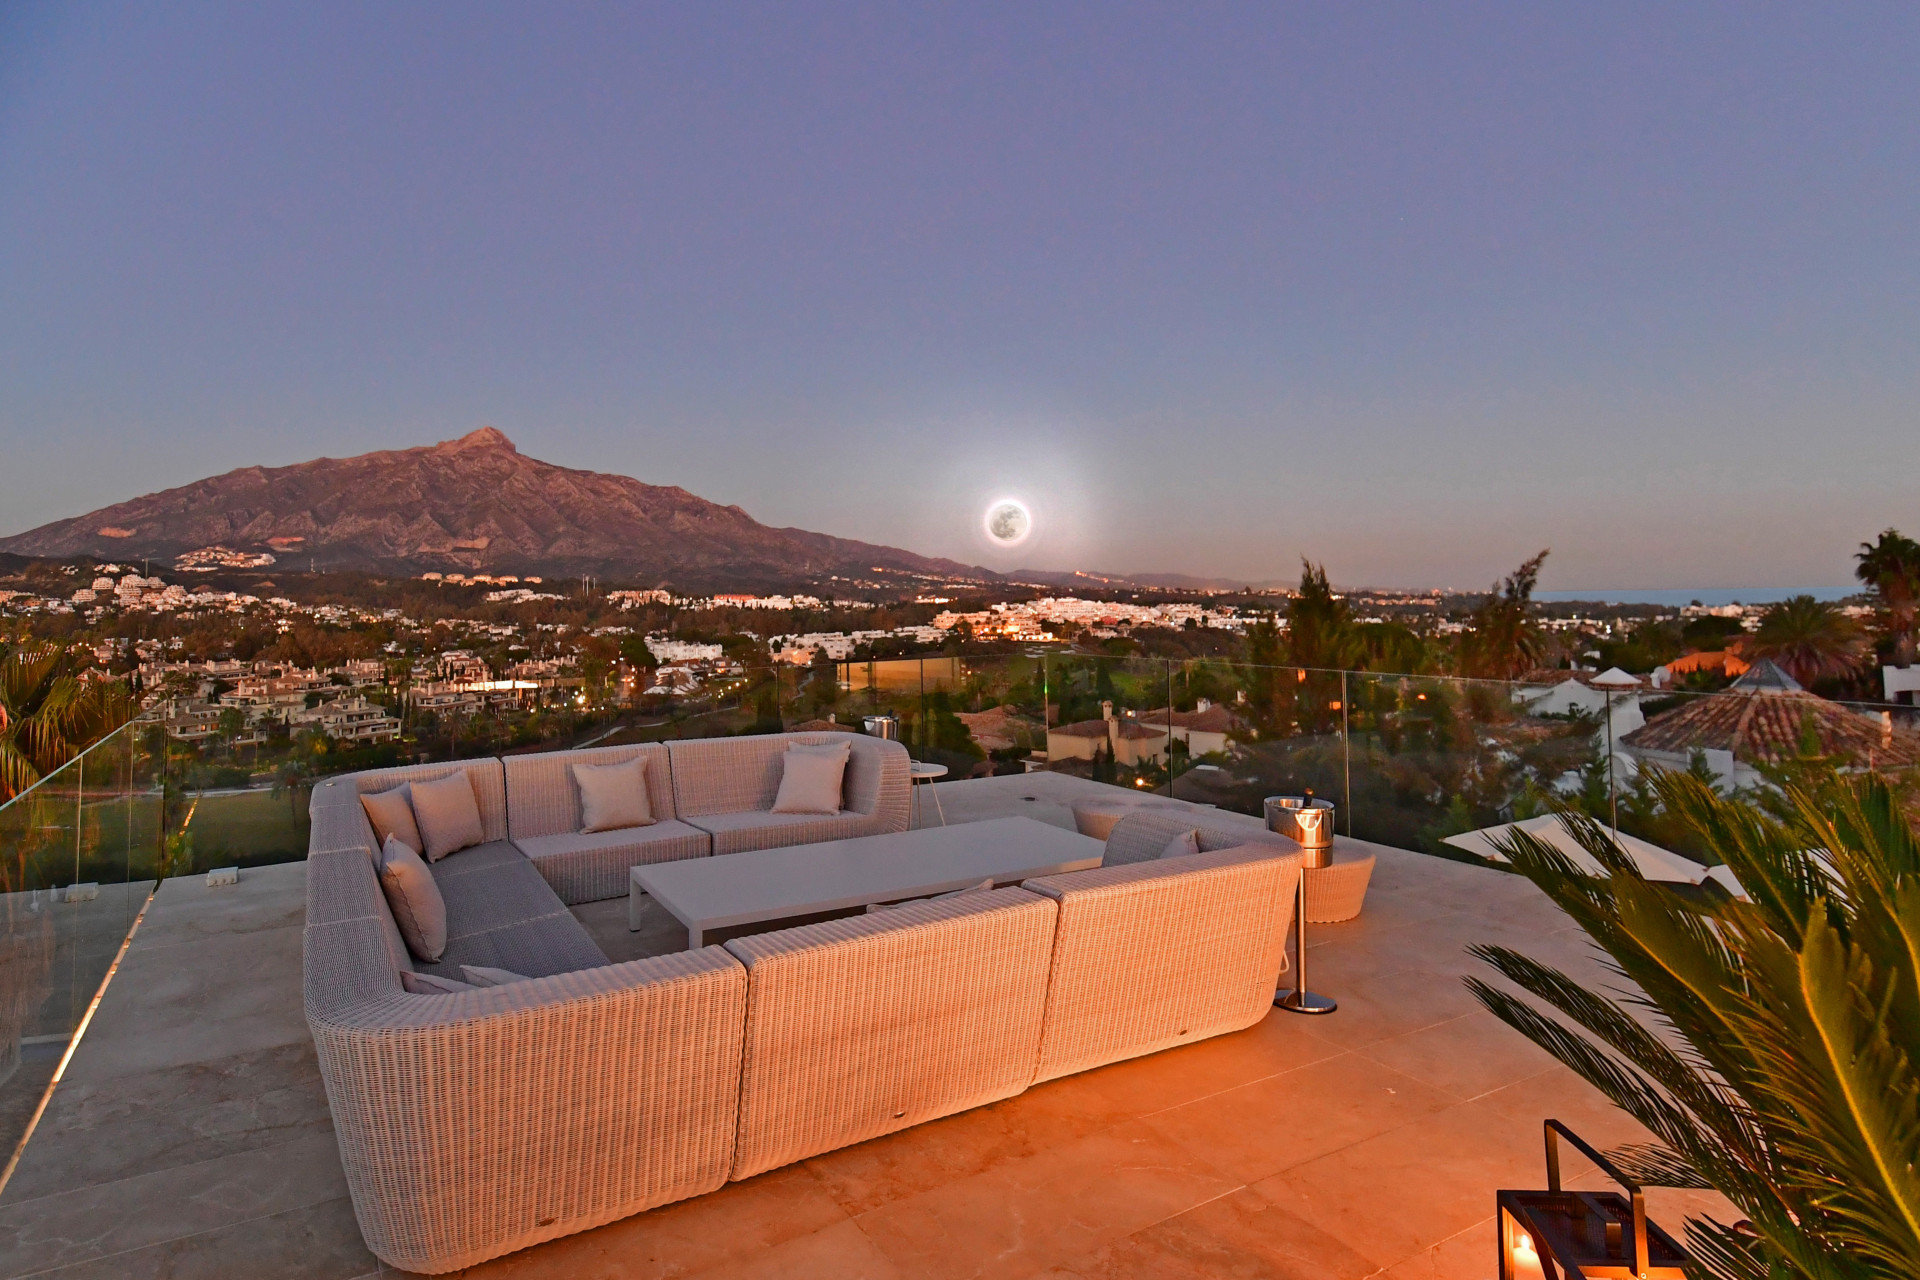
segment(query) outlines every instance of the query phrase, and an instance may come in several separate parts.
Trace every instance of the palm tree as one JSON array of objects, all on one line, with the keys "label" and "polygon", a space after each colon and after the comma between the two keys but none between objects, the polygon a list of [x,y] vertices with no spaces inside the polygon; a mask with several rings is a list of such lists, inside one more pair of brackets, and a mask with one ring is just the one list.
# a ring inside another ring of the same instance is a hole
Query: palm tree
[{"label": "palm tree", "polygon": [[1920,984],[1915,980],[1920,920],[1920,845],[1891,788],[1879,777],[1829,780],[1820,793],[1789,792],[1790,817],[1780,821],[1690,775],[1668,773],[1653,782],[1665,806],[1733,872],[1751,899],[1689,897],[1644,879],[1602,825],[1584,816],[1562,816],[1571,834],[1610,874],[1589,879],[1551,845],[1517,832],[1502,845],[1513,864],[1570,915],[1639,991],[1616,996],[1584,988],[1564,973],[1504,947],[1472,949],[1533,1001],[1473,978],[1467,984],[1485,1007],[1579,1074],[1652,1132],[1658,1141],[1613,1153],[1630,1174],[1651,1185],[1712,1187],[1734,1202],[1747,1221],[1729,1224],[1702,1217],[1687,1223],[1692,1275],[1727,1280],[1920,1276]]},{"label": "palm tree", "polygon": [[270,794],[276,797],[283,795],[288,799],[293,819],[297,822],[299,814],[299,793],[304,788],[312,788],[313,769],[309,761],[296,754],[291,754],[275,768]]},{"label": "palm tree", "polygon": [[1484,602],[1472,613],[1468,631],[1461,636],[1461,670],[1467,676],[1505,680],[1514,679],[1537,664],[1545,648],[1541,632],[1531,618],[1532,596],[1543,563],[1551,549],[1545,549],[1519,566],[1515,572],[1493,586]]},{"label": "palm tree", "polygon": [[1832,604],[1820,601],[1809,595],[1798,595],[1769,607],[1763,614],[1749,651],[1755,658],[1770,659],[1802,685],[1811,686],[1815,681],[1844,679],[1857,671],[1866,655],[1866,642],[1859,626]]},{"label": "palm tree", "polygon": [[1920,544],[1890,528],[1883,531],[1874,543],[1863,543],[1857,556],[1856,578],[1871,588],[1881,607],[1883,623],[1891,644],[1893,664],[1904,669],[1914,662],[1916,614],[1920,612]]},{"label": "palm tree", "polygon": [[12,647],[0,646],[0,802],[10,799],[126,721],[131,707],[124,689],[119,683],[81,680],[73,652],[63,645],[27,643]]}]

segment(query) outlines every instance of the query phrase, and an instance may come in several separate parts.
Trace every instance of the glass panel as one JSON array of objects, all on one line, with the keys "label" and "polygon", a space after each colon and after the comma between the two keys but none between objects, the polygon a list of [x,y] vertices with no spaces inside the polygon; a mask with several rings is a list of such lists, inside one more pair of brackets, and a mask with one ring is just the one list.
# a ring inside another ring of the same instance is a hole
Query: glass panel
[{"label": "glass panel", "polygon": [[70,1040],[85,1015],[134,918],[147,898],[153,881],[131,879],[142,841],[155,829],[153,799],[137,788],[138,754],[135,732],[124,727],[0,808],[0,1141],[9,1155],[24,1134]]}]

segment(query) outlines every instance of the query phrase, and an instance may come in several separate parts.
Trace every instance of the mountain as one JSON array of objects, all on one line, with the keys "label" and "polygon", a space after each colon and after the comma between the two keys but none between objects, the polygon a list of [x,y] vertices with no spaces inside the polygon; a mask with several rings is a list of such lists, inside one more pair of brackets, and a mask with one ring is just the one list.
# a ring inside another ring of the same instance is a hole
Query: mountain
[{"label": "mountain", "polygon": [[626,477],[560,467],[523,456],[502,432],[486,426],[452,442],[274,468],[248,467],[0,539],[0,552],[46,557],[90,556],[106,560],[166,559],[208,547],[274,554],[297,568],[417,573],[428,570],[494,573],[585,575],[682,587],[772,587],[837,576],[873,578],[875,571],[991,579],[989,570],[803,530],[762,525],[737,506],[721,506],[676,487],[654,486]]}]

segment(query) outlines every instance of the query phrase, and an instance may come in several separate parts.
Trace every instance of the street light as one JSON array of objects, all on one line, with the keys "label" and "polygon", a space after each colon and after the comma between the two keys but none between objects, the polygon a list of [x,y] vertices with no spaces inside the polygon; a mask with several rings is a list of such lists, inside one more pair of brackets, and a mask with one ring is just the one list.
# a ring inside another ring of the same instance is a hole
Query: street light
[{"label": "street light", "polygon": [[1615,781],[1614,743],[1612,719],[1613,696],[1615,692],[1639,687],[1641,680],[1616,666],[1592,678],[1591,685],[1602,690],[1605,701],[1606,719],[1607,763],[1611,824],[1614,834],[1618,836],[1617,803],[1617,789]]}]

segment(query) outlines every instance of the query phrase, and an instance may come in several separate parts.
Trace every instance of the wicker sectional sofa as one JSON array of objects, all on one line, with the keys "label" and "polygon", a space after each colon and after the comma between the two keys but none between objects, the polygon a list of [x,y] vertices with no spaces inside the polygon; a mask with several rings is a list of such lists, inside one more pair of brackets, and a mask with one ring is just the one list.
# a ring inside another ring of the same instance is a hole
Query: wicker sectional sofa
[{"label": "wicker sectional sofa", "polygon": [[[698,841],[677,829],[614,852],[610,843],[557,842],[570,818],[554,758],[522,757],[352,775],[315,788],[305,944],[305,1001],[357,1217],[370,1248],[390,1266],[441,1274],[721,1186],[785,1164],[1016,1094],[1044,1080],[1252,1025],[1270,1008],[1300,861],[1277,837],[1179,859],[1137,861],[767,934],[651,959],[611,965],[564,905],[569,895],[605,895],[607,867],[682,855]],[[359,793],[468,769],[481,797],[486,841],[432,865],[450,917],[447,954],[434,966],[409,956],[379,888]],[[726,847],[763,848],[770,826],[809,841],[857,833],[808,824],[712,823],[696,793],[718,772],[681,771],[678,743],[668,746],[674,820]],[[460,963],[505,967],[531,980],[454,994],[417,996],[401,989],[402,969],[459,973]],[[744,774],[709,792],[736,814],[768,794],[756,764],[793,737],[715,740],[743,750]],[[849,771],[848,798],[870,786],[878,820],[891,823],[895,745],[871,740],[865,766]],[[1114,829],[1111,851],[1143,849],[1155,836],[1128,826]]]}]

